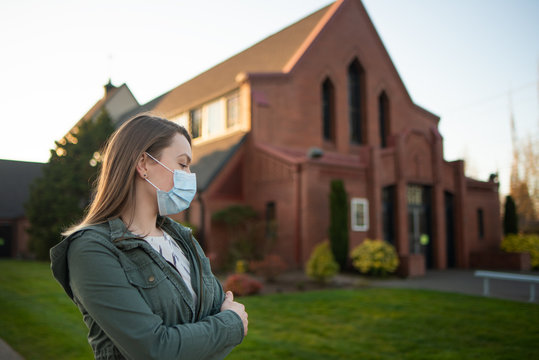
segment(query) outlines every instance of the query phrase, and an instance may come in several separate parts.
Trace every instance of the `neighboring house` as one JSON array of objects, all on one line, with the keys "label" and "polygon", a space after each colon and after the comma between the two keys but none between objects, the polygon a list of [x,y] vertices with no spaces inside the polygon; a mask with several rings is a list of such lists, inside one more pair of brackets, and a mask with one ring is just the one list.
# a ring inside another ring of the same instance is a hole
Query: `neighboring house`
[{"label": "neighboring house", "polygon": [[60,143],[64,143],[69,140],[72,134],[76,135],[79,127],[83,122],[90,121],[94,121],[103,111],[107,112],[113,124],[117,125],[121,123],[125,116],[133,111],[140,112],[142,107],[138,102],[126,84],[123,84],[118,87],[112,85],[110,78],[109,81],[104,87],[104,94],[102,98],[96,102],[92,108],[76,123],[60,141]]},{"label": "neighboring house", "polygon": [[446,162],[443,157],[443,141],[438,129],[439,117],[413,103],[360,0],[339,0],[256,44],[145,105],[120,116],[121,122],[141,111],[150,111],[186,126],[193,136],[194,171],[198,175],[198,193],[190,209],[178,218],[195,224],[198,228],[199,239],[207,251],[221,262],[228,246],[224,230],[211,220],[212,214],[232,204],[251,205],[264,219],[278,223],[276,250],[291,267],[301,267],[305,264],[313,248],[328,237],[330,182],[334,179],[343,179],[349,199],[349,225],[350,249],[368,238],[385,239],[396,247],[401,260],[401,273],[408,275],[420,275],[428,268],[469,267],[472,253],[484,253],[499,246],[501,235],[498,183],[493,180],[485,182],[465,178],[463,161]]},{"label": "neighboring house", "polygon": [[25,214],[24,204],[27,202],[30,192],[30,185],[34,180],[42,175],[42,171],[43,163],[4,160],[0,160],[0,195],[0,257],[15,257],[22,258],[31,257],[29,249],[28,236],[26,229],[29,224]]}]

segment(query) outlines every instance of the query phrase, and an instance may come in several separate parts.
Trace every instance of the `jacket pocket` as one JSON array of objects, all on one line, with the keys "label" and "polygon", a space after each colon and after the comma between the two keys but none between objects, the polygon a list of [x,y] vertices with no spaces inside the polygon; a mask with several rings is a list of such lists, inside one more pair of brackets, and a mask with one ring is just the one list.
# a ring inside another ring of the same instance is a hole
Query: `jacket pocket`
[{"label": "jacket pocket", "polygon": [[171,290],[167,284],[166,277],[162,270],[157,266],[151,263],[147,263],[136,268],[125,270],[125,273],[128,280],[139,292],[143,298],[155,314],[162,316],[170,304],[167,304],[165,299],[170,299]]},{"label": "jacket pocket", "polygon": [[166,278],[162,270],[150,263],[133,269],[127,270],[125,272],[129,282],[137,287],[146,289],[155,287]]}]

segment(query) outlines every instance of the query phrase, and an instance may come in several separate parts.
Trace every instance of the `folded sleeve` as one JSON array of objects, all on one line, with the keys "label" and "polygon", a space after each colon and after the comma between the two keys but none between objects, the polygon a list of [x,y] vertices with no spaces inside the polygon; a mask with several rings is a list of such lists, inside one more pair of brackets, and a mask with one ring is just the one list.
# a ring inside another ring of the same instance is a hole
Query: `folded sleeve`
[{"label": "folded sleeve", "polygon": [[153,312],[137,290],[130,284],[116,255],[102,243],[81,238],[71,244],[68,254],[68,261],[70,284],[74,295],[92,318],[107,335],[124,356],[134,359],[217,359],[222,358],[243,340],[243,326],[240,316],[229,310],[211,315],[198,322],[165,326],[161,317]]}]

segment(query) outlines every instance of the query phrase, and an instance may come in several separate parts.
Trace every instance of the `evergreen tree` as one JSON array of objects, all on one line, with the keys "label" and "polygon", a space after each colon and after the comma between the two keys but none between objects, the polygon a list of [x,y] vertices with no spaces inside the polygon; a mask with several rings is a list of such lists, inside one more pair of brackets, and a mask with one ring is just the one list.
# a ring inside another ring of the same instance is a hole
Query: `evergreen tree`
[{"label": "evergreen tree", "polygon": [[346,191],[345,190],[343,180],[333,180],[330,185],[330,219],[329,234],[331,249],[335,259],[341,269],[344,269],[346,265],[348,256],[348,203]]},{"label": "evergreen tree", "polygon": [[503,225],[504,235],[513,234],[518,234],[518,219],[516,207],[515,203],[512,196],[508,195],[505,200],[504,214],[503,221]]},{"label": "evergreen tree", "polygon": [[95,180],[100,167],[101,157],[100,151],[107,139],[114,129],[109,115],[104,110],[97,118],[82,123],[79,128],[75,129],[56,144],[56,150],[51,150],[51,155],[48,163],[43,166],[43,176],[35,180],[31,185],[29,199],[25,205],[27,217],[30,223],[28,230],[30,241],[30,248],[37,258],[45,260],[49,258],[49,249],[60,241],[61,237],[60,233],[68,226],[80,220],[90,201],[92,184]]}]

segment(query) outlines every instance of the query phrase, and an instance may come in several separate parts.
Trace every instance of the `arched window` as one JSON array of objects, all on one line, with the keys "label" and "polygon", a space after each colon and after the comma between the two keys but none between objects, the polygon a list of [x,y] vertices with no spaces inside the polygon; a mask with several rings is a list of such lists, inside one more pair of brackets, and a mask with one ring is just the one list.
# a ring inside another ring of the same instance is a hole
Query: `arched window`
[{"label": "arched window", "polygon": [[378,98],[379,116],[380,143],[382,147],[387,147],[387,140],[389,133],[389,100],[384,90]]},{"label": "arched window", "polygon": [[357,59],[354,59],[348,68],[348,93],[349,107],[350,129],[350,141],[355,144],[363,144],[366,142],[365,119],[365,74],[363,68]]},{"label": "arched window", "polygon": [[323,136],[324,140],[331,141],[335,141],[335,114],[334,116],[335,102],[334,88],[333,84],[329,78],[326,78],[322,84],[321,94],[322,98],[322,114]]}]

